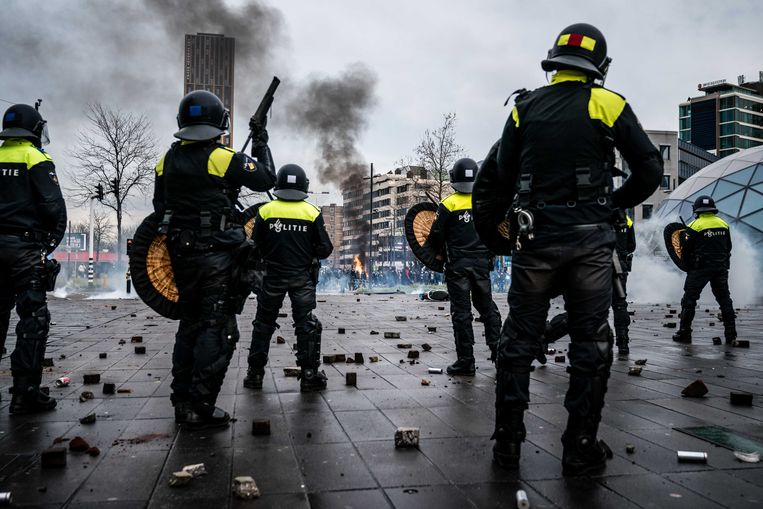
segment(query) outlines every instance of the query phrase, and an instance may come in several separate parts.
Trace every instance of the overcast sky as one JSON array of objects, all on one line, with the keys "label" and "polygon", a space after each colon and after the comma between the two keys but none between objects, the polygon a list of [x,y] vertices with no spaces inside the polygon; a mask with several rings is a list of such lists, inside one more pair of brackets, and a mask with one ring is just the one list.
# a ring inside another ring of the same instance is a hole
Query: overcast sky
[{"label": "overcast sky", "polygon": [[[337,77],[358,61],[375,74],[374,102],[357,134],[357,148],[364,163],[374,162],[378,171],[389,171],[400,158],[411,154],[425,129],[439,126],[443,113],[456,112],[458,120],[457,140],[472,158],[481,159],[499,136],[508,111],[502,103],[514,89],[539,87],[547,81],[539,63],[562,28],[576,22],[590,22],[604,32],[613,61],[606,86],[626,96],[646,129],[677,130],[677,103],[697,94],[697,83],[723,79],[735,82],[740,73],[754,78],[763,70],[762,5],[757,0],[696,1],[507,1],[387,0],[382,2],[285,0],[275,2],[178,0],[3,0],[0,23],[0,100],[31,103],[43,97],[43,115],[49,120],[52,142],[48,149],[61,169],[68,169],[67,155],[83,122],[85,104],[94,101],[149,116],[162,151],[173,141],[177,104],[182,94],[183,64],[183,33],[208,32],[228,27],[237,34],[236,124],[243,127],[273,73],[285,79],[271,120],[271,145],[277,165],[298,163],[314,174],[317,137],[292,125],[285,108],[300,108],[300,85],[311,79]],[[315,174],[311,176],[313,190],[336,189],[323,185]],[[242,145],[246,132],[238,127],[234,146]],[[251,7],[246,17],[238,15],[245,6]],[[320,196],[321,204],[327,204],[330,197]],[[201,18],[189,14],[192,5]],[[228,11],[215,5],[220,2],[228,5]]]}]

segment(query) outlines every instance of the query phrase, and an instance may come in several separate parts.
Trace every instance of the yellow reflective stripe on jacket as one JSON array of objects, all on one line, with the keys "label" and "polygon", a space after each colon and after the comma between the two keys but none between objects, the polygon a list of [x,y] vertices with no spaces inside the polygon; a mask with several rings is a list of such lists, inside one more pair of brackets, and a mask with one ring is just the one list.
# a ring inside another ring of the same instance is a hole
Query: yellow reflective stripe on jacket
[{"label": "yellow reflective stripe on jacket", "polygon": [[291,219],[304,220],[314,222],[320,213],[319,209],[310,203],[303,201],[293,202],[295,201],[287,201],[276,199],[261,206],[258,210],[258,214],[264,221],[272,218]]},{"label": "yellow reflective stripe on jacket", "polygon": [[588,105],[589,115],[591,119],[602,121],[605,125],[612,127],[624,109],[626,104],[625,99],[613,92],[603,88],[592,88]]},{"label": "yellow reflective stripe on jacket", "polygon": [[551,81],[551,85],[553,85],[564,82],[572,81],[585,82],[589,81],[589,79],[583,72],[570,70],[559,70],[552,76]]},{"label": "yellow reflective stripe on jacket", "polygon": [[218,147],[213,150],[208,159],[208,173],[220,177],[224,177],[235,153],[232,149],[222,147]]},{"label": "yellow reflective stripe on jacket", "polygon": [[31,141],[23,139],[8,139],[0,147],[0,162],[9,163],[24,163],[28,170],[40,163],[46,161],[53,162],[52,158],[46,153],[35,146]]},{"label": "yellow reflective stripe on jacket", "polygon": [[464,210],[472,208],[472,194],[468,193],[457,193],[452,194],[443,200],[442,203],[449,211]]},{"label": "yellow reflective stripe on jacket", "polygon": [[166,154],[161,157],[155,168],[155,171],[158,176],[162,176],[163,175],[164,165]]},{"label": "yellow reflective stripe on jacket", "polygon": [[701,213],[699,217],[690,223],[688,227],[693,230],[699,232],[709,229],[718,228],[728,229],[729,225],[724,220],[712,213]]},{"label": "yellow reflective stripe on jacket", "polygon": [[628,228],[632,228],[633,224],[633,222],[631,218],[626,214],[626,224]]},{"label": "yellow reflective stripe on jacket", "polygon": [[515,125],[518,129],[519,125],[519,120],[518,111],[516,107],[517,106],[514,106],[511,113],[512,118],[514,121]]}]

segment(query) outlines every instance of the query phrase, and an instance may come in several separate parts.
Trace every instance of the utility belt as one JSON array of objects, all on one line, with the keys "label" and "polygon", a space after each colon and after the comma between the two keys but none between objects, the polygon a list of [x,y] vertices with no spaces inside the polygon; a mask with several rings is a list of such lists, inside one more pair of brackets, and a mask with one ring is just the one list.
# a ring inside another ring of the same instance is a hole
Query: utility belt
[{"label": "utility belt", "polygon": [[24,240],[38,243],[47,244],[49,237],[49,233],[41,231],[14,227],[0,226],[0,235],[9,235],[16,236]]},{"label": "utility belt", "polygon": [[[219,220],[216,219],[211,211],[204,210],[199,213],[197,225],[193,225],[193,220],[186,217],[176,218],[176,224],[179,220],[185,224],[179,226],[173,223],[174,230],[185,230],[197,232],[200,238],[210,237],[216,233],[241,226],[234,218],[233,211],[226,207],[219,215]],[[171,229],[172,220],[175,215],[175,211],[167,209],[165,212],[159,225],[158,232],[165,235],[169,233]]]}]

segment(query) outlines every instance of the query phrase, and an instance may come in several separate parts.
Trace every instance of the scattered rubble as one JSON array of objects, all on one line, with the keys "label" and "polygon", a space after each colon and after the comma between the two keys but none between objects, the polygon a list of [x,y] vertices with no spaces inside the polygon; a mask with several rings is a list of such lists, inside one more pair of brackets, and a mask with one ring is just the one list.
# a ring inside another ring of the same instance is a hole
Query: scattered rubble
[{"label": "scattered rubble", "polygon": [[379,360],[378,356],[369,356],[369,362],[374,363],[378,362]]},{"label": "scattered rubble", "polygon": [[96,384],[100,383],[100,374],[85,374],[83,377],[83,382],[85,385]]},{"label": "scattered rubble", "polygon": [[442,374],[443,372],[442,368],[437,368],[432,367],[428,368],[428,373],[431,374]]},{"label": "scattered rubble", "polygon": [[113,383],[104,383],[103,386],[103,394],[114,394],[116,390],[116,385]]},{"label": "scattered rubble", "polygon": [[428,386],[430,385],[430,381],[426,379],[421,379],[421,382],[420,382],[422,386]]},{"label": "scattered rubble", "polygon": [[395,316],[395,320],[399,322],[402,322],[407,321],[407,316]]},{"label": "scattered rubble", "polygon": [[132,392],[132,390],[128,388],[118,388],[116,392],[120,394],[128,394]]},{"label": "scattered rubble", "polygon": [[299,376],[301,372],[301,368],[299,367],[285,367],[284,369],[283,367],[284,376],[289,377],[295,377]]},{"label": "scattered rubble", "polygon": [[358,352],[354,353],[354,362],[360,364],[364,364],[364,357],[362,353]]},{"label": "scattered rubble", "polygon": [[399,339],[400,337],[400,332],[384,332],[384,338],[387,339]]},{"label": "scattered rubble", "polygon": [[131,343],[142,343],[143,341],[143,337],[139,335],[137,335],[131,337]]},{"label": "scattered rubble", "polygon": [[750,453],[739,451],[734,451],[734,456],[740,461],[746,463],[760,463],[760,454],[757,452],[750,452]]},{"label": "scattered rubble", "polygon": [[53,367],[54,365],[54,361],[52,357],[47,357],[43,359],[42,363],[42,367]]},{"label": "scattered rubble", "polygon": [[90,444],[86,440],[79,436],[75,436],[69,443],[69,450],[73,452],[85,452],[90,448]]},{"label": "scattered rubble", "polygon": [[707,452],[693,451],[682,451],[678,450],[677,453],[678,462],[683,463],[707,463],[707,459],[708,457]]},{"label": "scattered rubble", "polygon": [[732,344],[733,347],[744,348],[749,348],[750,344],[749,340],[735,340]]},{"label": "scattered rubble", "polygon": [[722,341],[720,337],[713,337],[712,340],[713,345],[721,345],[722,343]]},{"label": "scattered rubble", "polygon": [[178,487],[183,486],[189,483],[193,479],[193,475],[187,472],[183,471],[179,471],[173,473],[168,483],[169,487]]},{"label": "scattered rubble", "polygon": [[374,330],[371,330],[370,333],[370,335],[379,335],[379,332]]},{"label": "scattered rubble", "polygon": [[254,479],[250,476],[239,476],[234,478],[233,485],[233,494],[238,498],[246,500],[257,498],[260,496],[260,491],[256,484]]},{"label": "scattered rubble", "polygon": [[135,354],[146,354],[146,347],[144,346],[135,346],[134,351]]},{"label": "scattered rubble", "polygon": [[647,359],[638,359],[635,361],[635,365],[639,366],[643,366],[647,364]]},{"label": "scattered rubble", "polygon": [[97,421],[97,417],[95,413],[91,413],[79,419],[79,422],[84,425],[93,424]]},{"label": "scattered rubble", "polygon": [[121,338],[118,342],[119,345],[124,345],[126,344],[126,340],[122,339]]},{"label": "scattered rubble", "polygon": [[288,317],[288,314],[286,313],[278,313],[278,318],[284,318]]},{"label": "scattered rubble", "polygon": [[285,338],[284,338],[281,336],[277,336],[276,339],[276,343],[279,344],[285,344]]},{"label": "scattered rubble", "polygon": [[428,352],[432,350],[432,346],[427,343],[425,343],[421,345],[422,350],[426,352]]},{"label": "scattered rubble", "polygon": [[677,327],[677,323],[675,322],[668,322],[663,324],[663,327],[672,329]]},{"label": "scattered rubble", "polygon": [[632,366],[630,367],[629,368],[628,375],[633,376],[640,376],[643,368],[640,366]]},{"label": "scattered rubble", "polygon": [[94,396],[93,392],[89,391],[84,391],[80,394],[79,398],[80,402],[85,402],[85,401],[94,399],[95,396]]},{"label": "scattered rubble", "polygon": [[102,352],[100,353],[99,354],[99,359],[105,359],[107,358],[107,354],[106,352]]},{"label": "scattered rubble", "polygon": [[349,386],[356,386],[357,382],[357,373],[355,372],[347,372],[346,375],[346,385]]},{"label": "scattered rubble", "polygon": [[89,456],[94,457],[99,456],[100,454],[100,449],[97,447],[95,447],[94,446],[89,448],[85,451]]},{"label": "scattered rubble", "polygon": [[700,398],[709,392],[707,387],[702,380],[697,379],[686,387],[681,391],[681,395],[685,397]]},{"label": "scattered rubble", "polygon": [[56,468],[65,467],[67,462],[67,450],[63,447],[51,447],[41,452],[41,468]]},{"label": "scattered rubble", "polygon": [[346,333],[345,328],[338,328],[337,333],[340,334],[344,334]]},{"label": "scattered rubble", "polygon": [[394,439],[396,448],[419,448],[420,429],[413,427],[398,427],[395,433]]},{"label": "scattered rubble", "polygon": [[753,400],[753,394],[746,392],[739,392],[732,391],[730,394],[730,404],[740,406],[752,406]]},{"label": "scattered rubble", "polygon": [[269,419],[255,419],[252,424],[252,435],[257,436],[266,436],[271,434],[271,425]]},{"label": "scattered rubble", "polygon": [[636,450],[635,445],[631,444],[626,444],[625,449],[627,454],[634,454]]},{"label": "scattered rubble", "polygon": [[427,329],[429,333],[433,333],[437,332],[437,327],[435,326],[428,326]]},{"label": "scattered rubble", "polygon": [[408,349],[412,348],[412,344],[410,343],[399,343],[396,345],[398,349]]},{"label": "scattered rubble", "polygon": [[407,357],[410,359],[418,359],[420,355],[420,352],[417,350],[409,350],[407,354]]}]

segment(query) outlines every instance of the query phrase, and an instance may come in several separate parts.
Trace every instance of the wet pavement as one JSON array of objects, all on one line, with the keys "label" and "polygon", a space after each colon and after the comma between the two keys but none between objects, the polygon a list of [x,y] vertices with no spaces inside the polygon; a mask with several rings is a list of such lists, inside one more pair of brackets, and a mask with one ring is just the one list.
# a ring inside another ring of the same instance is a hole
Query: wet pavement
[{"label": "wet pavement", "polygon": [[[382,507],[417,508],[516,507],[515,490],[526,489],[532,508],[656,507],[763,507],[763,465],[738,462],[730,451],[672,429],[681,426],[719,425],[763,443],[763,316],[761,307],[740,310],[739,339],[750,339],[750,349],[713,345],[712,337],[723,335],[716,308],[700,306],[695,324],[695,344],[686,347],[670,342],[676,307],[633,305],[631,361],[615,361],[600,433],[615,453],[602,475],[576,479],[561,478],[561,436],[567,417],[562,404],[567,384],[566,364],[553,359],[532,373],[532,402],[526,421],[528,432],[519,472],[502,471],[491,464],[495,367],[489,362],[480,323],[476,323],[478,374],[473,379],[426,373],[429,367],[445,368],[455,357],[447,303],[419,301],[415,295],[363,295],[319,296],[318,315],[324,325],[323,355],[362,353],[365,362],[324,364],[330,387],[321,394],[300,394],[298,379],[284,376],[284,367],[294,366],[294,337],[290,318],[279,318],[283,345],[274,339],[263,391],[243,389],[254,300],[250,300],[239,322],[243,338],[236,352],[218,403],[237,419],[226,429],[215,432],[177,431],[169,399],[172,343],[176,324],[157,315],[137,300],[51,300],[53,324],[47,352],[55,366],[45,369],[44,382],[60,403],[55,411],[35,416],[8,416],[9,360],[0,362],[0,492],[12,491],[15,506],[54,508],[266,507]],[[98,457],[69,451],[65,468],[41,468],[40,453],[60,437],[71,439],[78,435],[100,450]],[[252,475],[263,496],[252,502],[232,496],[233,477]],[[180,488],[167,486],[173,472],[194,463],[204,463],[208,473]],[[418,449],[394,449],[394,433],[398,426],[420,427],[421,439]],[[710,390],[704,398],[681,398],[681,389],[700,378]],[[707,451],[707,464],[678,463],[676,450]],[[753,406],[731,406],[730,391],[753,392]],[[271,435],[252,436],[253,420],[270,419]],[[635,359],[648,359],[640,376],[627,375]],[[413,363],[399,343],[410,343],[421,355]],[[100,373],[98,385],[83,385],[84,374]],[[357,372],[357,387],[344,385],[346,372]],[[102,382],[116,383],[117,394],[103,395]],[[53,382],[62,375],[73,379],[68,387],[56,388]],[[95,412],[95,424],[80,424],[79,419]],[[95,399],[79,402],[82,391],[93,391]],[[569,344],[567,337],[555,345],[562,355]],[[506,315],[505,295],[497,296],[502,315]],[[384,339],[384,332],[400,332],[400,339]],[[135,346],[146,346],[146,354],[135,353]],[[627,443],[636,447],[632,455],[625,451]],[[132,336],[142,336],[142,343],[131,343]]]}]

